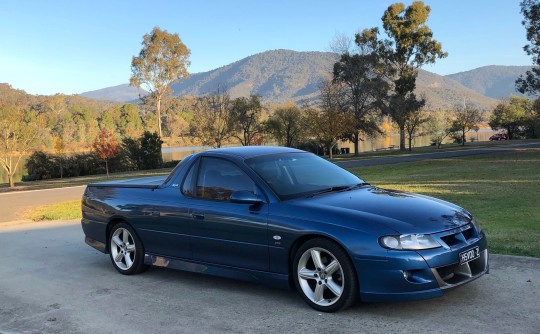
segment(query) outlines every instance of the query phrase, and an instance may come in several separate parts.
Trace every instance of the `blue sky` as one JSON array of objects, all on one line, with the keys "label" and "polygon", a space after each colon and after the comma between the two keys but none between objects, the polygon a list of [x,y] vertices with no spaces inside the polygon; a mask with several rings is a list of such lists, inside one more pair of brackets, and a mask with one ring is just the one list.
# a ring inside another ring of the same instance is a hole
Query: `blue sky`
[{"label": "blue sky", "polygon": [[[0,7],[0,81],[33,94],[74,94],[129,82],[131,58],[140,52],[142,36],[156,26],[177,34],[192,51],[190,73],[207,71],[263,51],[275,49],[290,49],[298,51],[328,51],[330,42],[337,33],[353,36],[356,31],[381,25],[381,17],[387,6],[398,1],[376,0],[323,0],[221,1],[217,0],[195,1],[126,1],[117,0],[69,1],[5,1]],[[518,0],[434,0],[423,2],[432,8],[428,23],[434,34],[434,38],[441,42],[449,57],[423,69],[443,75],[465,71],[488,65],[530,65],[532,60],[521,50],[526,41]]]}]

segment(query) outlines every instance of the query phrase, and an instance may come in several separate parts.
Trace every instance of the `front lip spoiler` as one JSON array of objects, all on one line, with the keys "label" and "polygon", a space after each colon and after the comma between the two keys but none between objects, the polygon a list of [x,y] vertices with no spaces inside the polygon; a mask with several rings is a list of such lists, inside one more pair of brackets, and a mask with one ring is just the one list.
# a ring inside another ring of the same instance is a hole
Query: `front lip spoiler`
[{"label": "front lip spoiler", "polygon": [[485,250],[481,252],[481,256],[478,260],[483,269],[480,273],[473,274],[471,270],[471,262],[476,262],[474,261],[469,262],[461,265],[455,265],[457,269],[453,272],[464,278],[462,279],[451,283],[445,280],[439,273],[438,268],[430,268],[436,280],[439,285],[440,289],[451,289],[470,282],[480,277],[489,272],[489,268],[488,259],[489,256],[487,248]]}]

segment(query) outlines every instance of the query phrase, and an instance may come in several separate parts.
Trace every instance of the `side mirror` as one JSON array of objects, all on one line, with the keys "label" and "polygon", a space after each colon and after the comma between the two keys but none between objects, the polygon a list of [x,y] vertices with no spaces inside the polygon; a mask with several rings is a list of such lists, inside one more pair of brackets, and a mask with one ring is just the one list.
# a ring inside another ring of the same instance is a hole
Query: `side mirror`
[{"label": "side mirror", "polygon": [[248,191],[236,191],[232,193],[230,197],[230,201],[233,203],[254,204],[262,204],[264,201],[258,196]]}]

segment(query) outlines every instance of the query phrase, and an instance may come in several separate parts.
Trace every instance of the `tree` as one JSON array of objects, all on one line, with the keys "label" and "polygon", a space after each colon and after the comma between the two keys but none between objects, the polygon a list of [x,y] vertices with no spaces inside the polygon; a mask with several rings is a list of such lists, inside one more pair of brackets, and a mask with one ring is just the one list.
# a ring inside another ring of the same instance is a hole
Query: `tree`
[{"label": "tree", "polygon": [[263,126],[261,120],[263,108],[259,96],[252,95],[248,98],[244,97],[240,97],[234,100],[232,106],[232,119],[235,129],[234,137],[238,139],[243,146],[253,145],[256,139],[263,132]]},{"label": "tree", "polygon": [[233,136],[234,132],[234,127],[232,115],[232,104],[230,96],[224,86],[220,85],[213,94],[197,98],[194,107],[194,115],[192,123],[192,132],[193,136],[201,140],[203,145],[208,145],[219,149],[223,144]]},{"label": "tree", "polygon": [[421,135],[418,131],[419,131],[422,125],[429,121],[429,116],[423,110],[419,109],[409,114],[405,122],[405,128],[408,141],[408,150],[412,152],[412,142],[415,137]]},{"label": "tree", "polygon": [[164,135],[169,138],[168,145],[174,145],[183,142],[188,136],[189,138],[190,123],[193,119],[193,108],[195,101],[193,97],[175,97],[168,100],[164,109],[165,119],[164,126]]},{"label": "tree", "polygon": [[355,131],[355,120],[352,114],[344,112],[341,108],[340,100],[342,95],[340,91],[341,85],[334,84],[330,81],[325,81],[319,86],[320,95],[318,108],[307,108],[305,118],[308,126],[309,134],[317,138],[328,150],[330,159],[333,159],[333,148],[337,145],[338,140],[342,138],[344,133],[349,133]]},{"label": "tree", "polygon": [[383,26],[386,34],[390,39],[389,43],[384,44],[390,46],[386,51],[386,57],[388,64],[394,71],[392,79],[394,93],[390,95],[386,104],[386,111],[397,125],[400,132],[400,149],[405,151],[405,124],[410,114],[421,108],[426,102],[417,99],[414,93],[419,68],[424,65],[433,63],[439,58],[447,57],[447,53],[442,51],[441,43],[433,39],[433,33],[426,23],[431,9],[421,1],[415,1],[406,9],[403,3],[396,3],[388,7],[382,18]]},{"label": "tree", "polygon": [[431,140],[437,147],[438,150],[442,143],[448,136],[452,134],[452,123],[453,119],[449,116],[450,112],[441,110],[436,110],[428,112],[428,119],[426,123],[426,129],[427,133],[431,135]]},{"label": "tree", "polygon": [[305,124],[304,118],[300,109],[294,104],[288,104],[277,108],[267,121],[266,126],[268,132],[278,141],[279,145],[290,147],[295,147],[302,137]]},{"label": "tree", "polygon": [[190,65],[189,57],[191,52],[182,42],[178,34],[170,34],[165,30],[155,27],[150,34],[144,34],[142,43],[143,47],[138,57],[132,57],[131,69],[132,73],[129,84],[139,88],[144,85],[146,90],[150,92],[151,98],[156,102],[158,130],[158,135],[162,138],[161,121],[161,102],[164,97],[170,90],[170,83],[190,76],[186,68]]},{"label": "tree", "polygon": [[525,126],[525,130],[527,138],[536,138],[540,137],[540,99],[538,99],[533,102],[533,107],[530,114],[526,118]]},{"label": "tree", "polygon": [[146,170],[159,168],[163,165],[162,154],[162,146],[163,142],[160,138],[157,132],[152,133],[146,130],[138,139],[131,138],[124,138],[122,141],[122,147],[128,162],[131,168],[139,170]]},{"label": "tree", "polygon": [[26,109],[26,107],[13,104],[0,102],[0,164],[7,174],[10,188],[14,188],[14,175],[23,157],[30,151],[37,146],[40,138],[40,133],[43,125],[39,116],[31,110]]},{"label": "tree", "polygon": [[109,176],[108,161],[119,153],[119,148],[114,137],[111,132],[106,129],[102,129],[92,146],[94,151],[100,159],[104,160],[105,164],[106,172],[108,178]]},{"label": "tree", "polygon": [[344,86],[337,91],[342,95],[336,102],[336,107],[354,116],[349,119],[355,126],[342,134],[353,143],[355,156],[359,154],[359,142],[366,136],[372,136],[380,131],[377,120],[377,111],[379,111],[379,101],[381,96],[387,93],[388,86],[383,77],[387,74],[382,71],[380,54],[383,46],[377,39],[377,29],[366,29],[360,34],[356,34],[355,42],[360,53],[352,54],[347,50],[342,54],[339,61],[334,64],[333,72],[334,84]]},{"label": "tree", "polygon": [[466,139],[465,137],[467,132],[474,129],[483,119],[482,112],[477,108],[469,105],[461,106],[454,106],[453,115],[453,121],[451,127],[452,132],[460,133],[460,141],[463,146],[465,145]]},{"label": "tree", "polygon": [[526,30],[526,37],[529,43],[523,47],[524,51],[530,56],[532,57],[534,67],[516,80],[516,87],[519,92],[524,93],[528,93],[532,95],[537,95],[540,91],[540,2],[537,0],[523,0],[520,5],[521,7],[521,12],[524,17],[522,24]]},{"label": "tree", "polygon": [[150,169],[154,169],[159,168],[163,165],[162,152],[162,146],[163,142],[159,136],[156,132],[152,133],[148,131],[145,131],[140,139],[141,155],[140,153],[141,161],[142,165],[141,166],[143,170]]},{"label": "tree", "polygon": [[528,116],[532,114],[533,104],[531,100],[526,97],[511,96],[509,101],[505,100],[501,100],[494,109],[489,122],[490,127],[495,130],[501,129],[505,129],[510,140],[515,138],[516,134],[523,130],[526,124]]},{"label": "tree", "polygon": [[143,123],[138,110],[137,106],[133,104],[125,104],[115,109],[119,116],[117,123],[117,127],[119,132],[122,137],[133,137],[140,136],[143,131]]}]

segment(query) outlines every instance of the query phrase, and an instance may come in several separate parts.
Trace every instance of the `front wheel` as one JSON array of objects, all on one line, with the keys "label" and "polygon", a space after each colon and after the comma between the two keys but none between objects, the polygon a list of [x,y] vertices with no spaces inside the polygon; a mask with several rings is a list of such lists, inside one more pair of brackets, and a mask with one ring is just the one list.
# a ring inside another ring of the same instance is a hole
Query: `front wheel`
[{"label": "front wheel", "polygon": [[144,249],[142,243],[132,228],[132,227],[125,223],[118,223],[111,230],[109,241],[109,250],[111,261],[118,272],[127,275],[131,275],[139,273],[145,270],[147,267],[144,263]]},{"label": "front wheel", "polygon": [[353,264],[344,250],[337,244],[329,240],[321,238],[317,238],[308,241],[301,246],[295,255],[293,267],[294,273],[294,281],[296,288],[308,305],[319,311],[328,312],[334,312],[348,307],[352,305],[356,302],[358,294],[358,283]]}]

